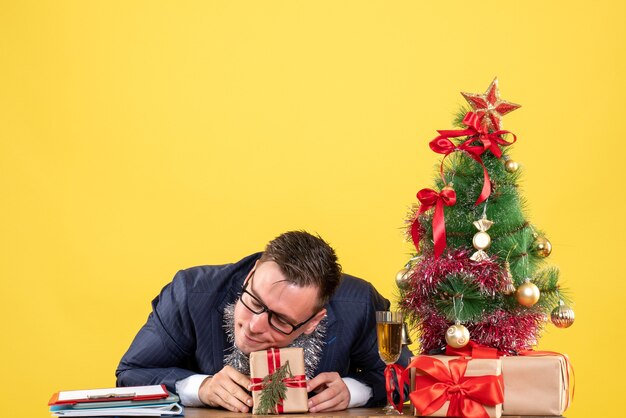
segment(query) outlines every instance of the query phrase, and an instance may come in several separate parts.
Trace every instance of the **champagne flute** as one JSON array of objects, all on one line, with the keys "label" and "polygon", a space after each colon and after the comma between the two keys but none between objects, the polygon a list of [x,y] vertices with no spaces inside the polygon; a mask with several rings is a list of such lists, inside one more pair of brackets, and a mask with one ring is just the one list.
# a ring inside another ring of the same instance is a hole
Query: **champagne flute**
[{"label": "champagne flute", "polygon": [[[388,370],[399,359],[402,348],[402,335],[403,321],[402,312],[394,311],[376,311],[378,346],[379,355],[386,365]],[[388,394],[388,398],[387,405],[382,409],[387,415],[396,414],[402,414],[402,412],[397,411],[390,401],[391,394]],[[405,390],[401,386],[398,390]]]}]

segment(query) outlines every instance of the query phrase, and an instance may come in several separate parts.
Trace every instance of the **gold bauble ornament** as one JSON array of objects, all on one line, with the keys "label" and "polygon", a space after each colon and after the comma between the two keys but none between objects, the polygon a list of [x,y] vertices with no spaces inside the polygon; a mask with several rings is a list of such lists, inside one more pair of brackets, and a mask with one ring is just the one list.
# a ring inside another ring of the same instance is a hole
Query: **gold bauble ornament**
[{"label": "gold bauble ornament", "polygon": [[519,163],[511,159],[509,159],[505,162],[504,166],[506,171],[510,173],[512,173],[516,172],[519,168]]},{"label": "gold bauble ornament", "polygon": [[464,326],[459,323],[457,323],[448,328],[445,335],[445,339],[447,344],[454,348],[461,348],[467,345],[470,339],[470,335],[468,329]]},{"label": "gold bauble ornament", "polygon": [[517,288],[516,293],[516,298],[518,302],[522,305],[527,307],[531,307],[536,304],[540,297],[540,291],[538,287],[534,284],[527,278],[524,283]]},{"label": "gold bauble ornament", "polygon": [[397,285],[399,289],[404,290],[406,290],[409,286],[410,270],[407,268],[403,268],[397,272],[395,280]]},{"label": "gold bauble ornament", "polygon": [[552,248],[550,241],[546,238],[542,236],[537,236],[533,244],[532,250],[534,254],[538,256],[543,258],[547,257],[551,254]]},{"label": "gold bauble ornament", "polygon": [[561,328],[567,328],[571,326],[574,322],[575,316],[574,310],[563,302],[564,301],[560,300],[559,305],[550,313],[551,321],[556,327]]}]

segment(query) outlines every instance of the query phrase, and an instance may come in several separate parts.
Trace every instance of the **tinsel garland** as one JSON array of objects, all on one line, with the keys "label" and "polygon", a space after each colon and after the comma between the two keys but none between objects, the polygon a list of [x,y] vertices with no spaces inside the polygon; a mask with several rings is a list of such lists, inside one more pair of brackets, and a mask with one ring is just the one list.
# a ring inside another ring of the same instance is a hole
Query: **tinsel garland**
[{"label": "tinsel garland", "polygon": [[[469,259],[470,249],[448,250],[441,257],[436,258],[431,254],[425,253],[409,272],[409,284],[400,302],[400,306],[418,332],[422,353],[433,353],[445,349],[445,333],[451,322],[436,307],[435,302],[444,296],[437,294],[437,286],[451,275],[463,275],[478,286],[482,294],[493,299],[495,305],[504,304],[503,288],[505,271],[494,257],[477,263]],[[496,348],[504,352],[512,354],[520,350],[528,349],[537,342],[546,315],[538,310],[519,307],[508,311],[502,306],[490,312],[485,312],[480,321],[473,321],[466,324],[473,341]]]},{"label": "tinsel garland", "polygon": [[438,259],[431,256],[424,256],[416,266],[412,272],[410,280],[410,290],[406,294],[406,298],[422,298],[429,299],[435,291],[438,284],[445,279],[447,275],[454,273],[463,273],[470,277],[479,287],[482,293],[493,295],[498,292],[502,291],[501,269],[498,263],[488,259],[480,262],[470,261],[470,256],[472,252],[467,249],[458,249],[460,250],[448,251]]},{"label": "tinsel garland", "polygon": [[[321,359],[322,351],[324,344],[324,338],[326,331],[327,321],[325,317],[311,334],[303,334],[296,338],[288,347],[295,347],[302,348],[304,353],[305,369],[305,373],[308,379],[312,379]],[[237,370],[241,373],[250,376],[249,356],[244,353],[236,346],[234,334],[235,326],[234,314],[235,308],[235,303],[226,306],[224,313],[224,322],[223,327],[226,333],[228,340],[231,345],[227,350],[228,351],[224,358],[224,364],[229,365]]]}]

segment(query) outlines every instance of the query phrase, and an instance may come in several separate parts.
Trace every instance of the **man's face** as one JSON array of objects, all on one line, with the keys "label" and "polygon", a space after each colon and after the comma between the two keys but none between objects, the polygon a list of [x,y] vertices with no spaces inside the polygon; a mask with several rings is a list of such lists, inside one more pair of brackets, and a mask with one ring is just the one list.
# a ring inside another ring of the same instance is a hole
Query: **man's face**
[{"label": "man's face", "polygon": [[248,354],[254,351],[264,350],[271,347],[286,347],[302,333],[312,333],[326,313],[325,308],[317,313],[318,287],[301,287],[285,281],[285,277],[276,263],[271,261],[267,261],[262,263],[258,263],[246,280],[248,284],[246,290],[276,315],[293,325],[298,324],[312,318],[288,336],[270,326],[268,312],[254,314],[239,300],[235,307],[234,319],[235,323],[235,343],[242,352]]}]

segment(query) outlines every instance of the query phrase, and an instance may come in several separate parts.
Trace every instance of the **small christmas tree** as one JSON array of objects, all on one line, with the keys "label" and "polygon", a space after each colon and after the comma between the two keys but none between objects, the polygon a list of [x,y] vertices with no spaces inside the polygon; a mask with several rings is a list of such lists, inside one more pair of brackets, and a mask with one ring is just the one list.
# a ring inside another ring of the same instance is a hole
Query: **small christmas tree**
[{"label": "small christmas tree", "polygon": [[512,355],[535,345],[549,313],[555,326],[566,327],[573,323],[574,311],[565,304],[570,302],[558,283],[558,268],[546,266],[546,258],[550,255],[551,245],[542,231],[530,222],[523,212],[524,203],[518,187],[520,172],[518,163],[509,157],[509,146],[517,140],[515,135],[502,129],[501,117],[521,106],[500,99],[497,78],[483,94],[462,93],[472,109],[461,109],[456,122],[463,129],[442,131],[430,143],[431,150],[443,155],[434,189],[421,189],[417,195],[419,203],[409,216],[407,231],[413,241],[416,251],[396,278],[400,291],[399,304],[414,329],[418,332],[422,353],[440,352],[447,344],[456,348],[464,347],[471,340]]}]

